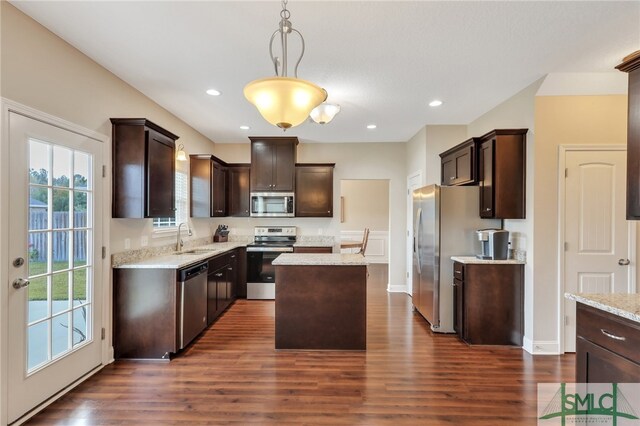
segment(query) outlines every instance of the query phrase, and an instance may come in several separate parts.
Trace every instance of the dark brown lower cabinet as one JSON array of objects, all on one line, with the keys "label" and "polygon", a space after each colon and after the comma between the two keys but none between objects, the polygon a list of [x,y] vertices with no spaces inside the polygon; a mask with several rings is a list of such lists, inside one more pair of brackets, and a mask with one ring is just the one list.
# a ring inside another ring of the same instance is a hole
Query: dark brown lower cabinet
[{"label": "dark brown lower cabinet", "polygon": [[454,262],[454,329],[462,340],[470,344],[489,345],[512,345],[521,346],[523,337],[524,289],[524,264],[463,264],[459,262]]},{"label": "dark brown lower cabinet", "polygon": [[333,249],[332,247],[324,247],[318,246],[314,247],[310,247],[304,246],[306,247],[294,247],[294,253],[314,253],[318,254],[325,253],[332,253]]},{"label": "dark brown lower cabinet", "polygon": [[576,383],[635,383],[640,382],[640,324],[601,310],[590,307],[581,303],[577,303],[576,320]]},{"label": "dark brown lower cabinet", "polygon": [[177,282],[176,269],[113,269],[113,316],[114,320],[113,337],[114,355],[115,359],[170,359],[170,354],[178,351],[179,347],[178,336],[178,320],[179,310],[178,306],[179,286]]}]

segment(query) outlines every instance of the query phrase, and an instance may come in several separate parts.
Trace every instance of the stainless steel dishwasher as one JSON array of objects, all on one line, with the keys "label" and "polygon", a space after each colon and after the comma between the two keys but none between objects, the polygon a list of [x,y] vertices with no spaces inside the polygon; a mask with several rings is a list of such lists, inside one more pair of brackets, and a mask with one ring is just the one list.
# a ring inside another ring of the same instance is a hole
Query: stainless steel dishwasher
[{"label": "stainless steel dishwasher", "polygon": [[178,271],[178,276],[180,296],[178,333],[179,349],[182,349],[190,343],[197,335],[205,329],[207,317],[207,277],[208,263],[204,262]]}]

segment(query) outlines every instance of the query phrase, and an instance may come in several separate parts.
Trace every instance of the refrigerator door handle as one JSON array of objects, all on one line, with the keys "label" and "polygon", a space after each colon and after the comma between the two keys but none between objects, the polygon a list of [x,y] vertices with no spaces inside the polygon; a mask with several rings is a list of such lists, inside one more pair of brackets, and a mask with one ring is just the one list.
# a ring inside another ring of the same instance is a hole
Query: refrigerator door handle
[{"label": "refrigerator door handle", "polygon": [[420,233],[420,227],[422,211],[422,208],[418,208],[416,215],[416,219],[414,229],[414,252],[416,257],[417,271],[419,275],[421,274],[420,255],[419,251],[420,247],[420,243],[419,239]]}]

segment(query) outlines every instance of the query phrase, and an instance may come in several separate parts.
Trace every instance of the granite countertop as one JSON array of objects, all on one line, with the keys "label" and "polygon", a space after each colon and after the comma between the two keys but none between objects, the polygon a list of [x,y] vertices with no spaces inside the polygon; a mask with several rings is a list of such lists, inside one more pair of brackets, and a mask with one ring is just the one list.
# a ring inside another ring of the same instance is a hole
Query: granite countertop
[{"label": "granite countertop", "polygon": [[480,259],[473,256],[452,256],[451,259],[456,262],[459,262],[465,264],[525,264],[526,262],[520,260],[514,259],[499,260],[485,259]]},{"label": "granite countertop", "polygon": [[630,294],[605,294],[565,293],[566,298],[613,314],[633,321],[640,322],[640,294],[636,293]]},{"label": "granite countertop", "polygon": [[341,254],[337,253],[329,254],[300,254],[286,253],[279,256],[271,263],[276,266],[281,265],[296,266],[314,266],[318,265],[337,266],[366,266],[368,263],[365,258],[365,257],[359,254]]},{"label": "granite countertop", "polygon": [[334,247],[335,243],[335,238],[332,236],[311,236],[301,235],[297,237],[294,247]]},{"label": "granite countertop", "polygon": [[[181,254],[174,253],[155,256],[141,260],[132,259],[132,261],[114,266],[114,268],[129,269],[179,269],[205,260],[211,257],[228,252],[238,247],[246,247],[247,244],[243,242],[226,242],[222,243],[212,243],[183,250]],[[197,250],[198,254],[183,254],[192,250]]]}]

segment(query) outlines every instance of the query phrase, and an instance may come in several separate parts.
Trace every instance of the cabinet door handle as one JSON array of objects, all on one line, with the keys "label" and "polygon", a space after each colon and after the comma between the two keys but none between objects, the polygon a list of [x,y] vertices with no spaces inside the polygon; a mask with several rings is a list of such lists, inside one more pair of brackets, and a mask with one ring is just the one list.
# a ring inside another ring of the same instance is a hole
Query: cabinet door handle
[{"label": "cabinet door handle", "polygon": [[457,287],[457,285],[454,281],[452,284],[453,287]]},{"label": "cabinet door handle", "polygon": [[221,273],[216,273],[215,276],[218,277],[222,277],[223,274]]},{"label": "cabinet door handle", "polygon": [[232,267],[228,267],[227,270],[232,271],[233,271],[233,268]]},{"label": "cabinet door handle", "polygon": [[630,264],[630,260],[628,259],[619,259],[618,262],[619,265],[622,266],[626,266]]},{"label": "cabinet door handle", "polygon": [[485,211],[490,211],[490,208],[485,208]]},{"label": "cabinet door handle", "polygon": [[626,341],[626,337],[620,336],[615,335],[611,333],[604,329],[601,329],[602,334],[612,339],[622,341]]}]

